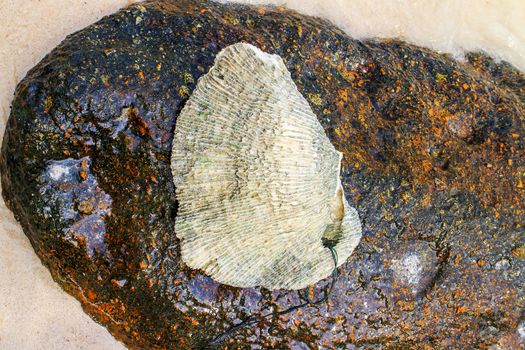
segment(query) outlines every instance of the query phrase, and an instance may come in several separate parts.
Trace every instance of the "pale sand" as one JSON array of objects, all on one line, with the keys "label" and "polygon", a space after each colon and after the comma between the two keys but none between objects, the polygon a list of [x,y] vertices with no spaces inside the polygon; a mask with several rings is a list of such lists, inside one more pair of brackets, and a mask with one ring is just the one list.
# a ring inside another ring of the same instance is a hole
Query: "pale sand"
[{"label": "pale sand", "polygon": [[[272,2],[287,5],[305,13],[326,17],[355,37],[397,37],[461,57],[462,49],[474,50],[483,49],[495,56],[508,60],[521,69],[525,68],[525,2],[518,0],[404,0],[377,2],[365,0],[290,0]],[[94,322],[83,312],[78,302],[60,289],[34,253],[26,237],[2,201],[0,207],[0,349],[34,350],[45,349],[124,349],[123,345],[113,339],[105,329]],[[15,85],[33,66],[68,34],[85,26],[127,4],[128,0],[0,0],[0,136],[3,134]],[[268,3],[272,1],[250,1],[254,3]]]}]

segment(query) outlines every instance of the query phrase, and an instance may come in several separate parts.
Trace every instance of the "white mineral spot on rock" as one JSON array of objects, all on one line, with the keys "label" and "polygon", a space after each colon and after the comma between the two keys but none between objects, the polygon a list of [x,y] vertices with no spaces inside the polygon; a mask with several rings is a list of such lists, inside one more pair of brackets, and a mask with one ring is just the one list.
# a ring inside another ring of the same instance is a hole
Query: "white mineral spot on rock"
[{"label": "white mineral spot on rock", "polygon": [[495,269],[498,270],[508,270],[510,267],[510,263],[508,259],[503,259],[499,261],[495,264]]},{"label": "white mineral spot on rock", "polygon": [[517,332],[521,340],[525,342],[525,321],[522,321],[519,325],[517,329]]},{"label": "white mineral spot on rock", "polygon": [[422,268],[423,270],[422,264],[420,258],[418,254],[410,253],[406,253],[401,260],[393,260],[394,272],[402,280],[412,285],[416,286],[420,283]]},{"label": "white mineral spot on rock", "polygon": [[59,163],[60,164],[55,164],[51,165],[48,169],[49,176],[55,181],[60,181],[65,175],[69,175],[70,169],[70,167],[65,166]]}]

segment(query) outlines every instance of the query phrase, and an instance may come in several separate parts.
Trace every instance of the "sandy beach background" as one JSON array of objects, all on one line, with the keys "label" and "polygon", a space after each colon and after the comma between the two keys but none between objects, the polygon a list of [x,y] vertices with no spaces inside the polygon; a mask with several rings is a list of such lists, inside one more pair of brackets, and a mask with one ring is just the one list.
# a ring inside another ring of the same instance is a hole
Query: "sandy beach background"
[{"label": "sandy beach background", "polygon": [[[395,0],[374,1],[366,0],[280,0],[270,1],[256,0],[243,2],[260,4],[267,3],[284,4],[301,12],[326,18],[339,26],[352,36],[359,38],[382,37],[397,37],[416,44],[452,54],[460,60],[464,51],[484,50],[498,59],[504,59],[525,71],[525,2],[521,0]],[[112,338],[108,332],[84,314],[78,302],[61,290],[41,264],[12,214],[0,198],[0,349],[16,350],[61,349],[124,349],[123,345]],[[134,1],[122,0],[0,0],[0,137],[3,135],[15,86],[38,61],[69,34],[82,28]]]}]

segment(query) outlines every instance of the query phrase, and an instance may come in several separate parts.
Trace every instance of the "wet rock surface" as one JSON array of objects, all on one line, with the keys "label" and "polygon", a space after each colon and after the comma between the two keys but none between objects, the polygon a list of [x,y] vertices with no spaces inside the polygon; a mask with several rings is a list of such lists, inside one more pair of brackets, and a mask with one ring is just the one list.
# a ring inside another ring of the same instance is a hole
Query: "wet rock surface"
[{"label": "wet rock surface", "polygon": [[[301,93],[306,97],[335,147],[343,153],[343,184],[349,203],[358,210],[363,226],[363,240],[348,261],[340,267],[335,289],[327,304],[303,308],[283,316],[270,318],[231,334],[219,347],[252,348],[499,348],[518,349],[524,345],[525,259],[525,131],[525,80],[522,74],[505,63],[496,63],[482,54],[470,54],[462,64],[444,55],[396,41],[356,41],[328,23],[281,8],[232,5],[184,0],[180,1],[155,1],[133,5],[69,37],[38,64],[18,86],[2,147],[0,167],[4,200],[17,217],[41,259],[61,286],[79,300],[87,312],[131,348],[200,348],[233,325],[253,314],[282,310],[303,301],[297,291],[270,291],[260,288],[239,289],[220,284],[181,263],[178,242],[172,227],[178,210],[170,170],[170,150],[176,118],[200,77],[207,72],[220,49],[243,40],[282,57]],[[317,296],[329,281],[317,283],[310,291]]]}]

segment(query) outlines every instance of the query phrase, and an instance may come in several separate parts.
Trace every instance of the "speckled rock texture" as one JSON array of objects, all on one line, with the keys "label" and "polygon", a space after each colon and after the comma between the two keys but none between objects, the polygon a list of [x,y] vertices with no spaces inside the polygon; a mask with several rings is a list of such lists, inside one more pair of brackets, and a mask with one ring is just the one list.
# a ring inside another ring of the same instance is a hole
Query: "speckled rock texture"
[{"label": "speckled rock texture", "polygon": [[[218,51],[241,40],[282,57],[300,92],[305,96],[335,147],[344,154],[342,182],[348,202],[358,210],[363,226],[363,239],[348,261],[341,266],[333,295],[326,304],[303,308],[286,315],[270,318],[229,335],[217,348],[267,348],[394,349],[523,348],[525,340],[525,76],[507,64],[494,62],[482,54],[469,54],[465,63],[402,42],[355,41],[328,23],[281,8],[255,7],[186,0],[149,2],[129,7],[71,36],[33,68],[18,86],[3,142],[0,165],[4,198],[33,244],[36,252],[60,286],[80,300],[86,311],[132,349],[195,349],[209,346],[209,341],[252,314],[283,310],[302,301],[298,291],[269,291],[262,288],[239,289],[222,285],[181,263],[178,242],[172,227],[178,210],[170,169],[171,144],[177,116],[195,87],[197,79],[209,70]],[[329,281],[318,282],[310,291],[317,296]]]}]

